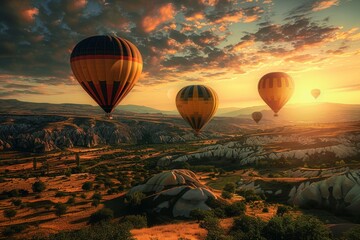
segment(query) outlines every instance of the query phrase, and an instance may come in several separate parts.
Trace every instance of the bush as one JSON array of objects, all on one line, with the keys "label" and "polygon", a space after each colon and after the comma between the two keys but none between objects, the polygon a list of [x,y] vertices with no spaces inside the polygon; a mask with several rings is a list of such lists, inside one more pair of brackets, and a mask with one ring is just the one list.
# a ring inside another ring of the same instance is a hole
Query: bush
[{"label": "bush", "polygon": [[17,213],[17,211],[13,209],[6,209],[6,211],[5,209],[3,213],[4,217],[5,217],[11,220],[11,218],[15,217]]},{"label": "bush", "polygon": [[236,185],[233,183],[228,183],[224,186],[223,190],[228,192],[230,193],[234,193],[235,191]]},{"label": "bush", "polygon": [[268,213],[269,212],[269,208],[268,207],[264,207],[262,210],[263,213]]},{"label": "bush", "polygon": [[33,192],[39,193],[44,191],[46,188],[46,187],[45,183],[41,181],[36,181],[38,182],[33,183],[32,188]]},{"label": "bush", "polygon": [[67,205],[62,203],[58,203],[54,205],[55,209],[55,212],[56,216],[60,217],[66,213],[67,211]]},{"label": "bush", "polygon": [[228,217],[232,217],[241,215],[245,213],[246,207],[245,203],[243,202],[236,202],[230,205],[225,207],[225,213]]},{"label": "bush", "polygon": [[112,210],[108,208],[103,208],[92,214],[91,215],[89,221],[90,224],[95,224],[97,223],[104,222],[108,221],[112,219],[114,215]]},{"label": "bush", "polygon": [[82,186],[82,189],[86,191],[88,191],[92,189],[93,187],[93,183],[89,181],[85,182]]},{"label": "bush", "polygon": [[11,201],[14,206],[20,206],[22,204],[22,200],[20,199],[12,199]]},{"label": "bush", "polygon": [[66,203],[69,204],[74,204],[75,202],[75,197],[71,196],[71,198],[70,196]]},{"label": "bush", "polygon": [[345,239],[358,240],[360,240],[360,226],[357,226],[352,228],[346,232],[345,233],[344,235]]},{"label": "bush", "polygon": [[79,230],[67,232],[62,232],[46,237],[41,236],[34,239],[39,240],[101,240],[115,240],[113,239],[120,240],[133,240],[130,231],[129,227],[125,224],[121,224],[103,223],[103,224],[85,228]]},{"label": "bush", "polygon": [[146,216],[140,215],[128,215],[127,217],[126,215],[120,223],[124,223],[129,224],[129,225],[131,229],[136,228],[134,229],[146,228],[147,226],[147,220]]},{"label": "bush", "polygon": [[281,205],[282,206],[278,206],[277,212],[276,215],[281,216],[282,216],[287,213],[288,213],[290,209],[289,208],[289,207]]},{"label": "bush", "polygon": [[233,193],[223,190],[221,196],[222,197],[225,199],[231,199],[233,197]]},{"label": "bush", "polygon": [[101,194],[97,192],[98,193],[94,193],[92,197],[91,198],[91,199],[100,201],[102,198]]},{"label": "bush", "polygon": [[218,229],[220,225],[219,219],[213,216],[208,215],[208,217],[207,215],[201,223],[200,222],[200,227],[205,229],[210,230]]},{"label": "bush", "polygon": [[13,235],[17,233],[19,233],[25,230],[28,226],[24,224],[20,224],[18,225],[14,225],[5,227],[2,233],[3,233],[4,236],[9,236]]},{"label": "bush", "polygon": [[139,206],[140,206],[142,201],[146,196],[144,193],[140,192],[135,192],[131,194],[126,197],[127,201],[129,205],[134,207]]},{"label": "bush", "polygon": [[93,198],[91,205],[96,207],[100,204],[100,200],[94,199]]},{"label": "bush", "polygon": [[247,203],[248,202],[261,200],[265,198],[265,196],[261,196],[257,194],[252,190],[238,190],[240,191],[235,192],[239,195],[244,197]]},{"label": "bush", "polygon": [[55,197],[59,197],[68,196],[68,193],[60,191],[58,191],[57,193],[56,191]]},{"label": "bush", "polygon": [[[265,225],[265,222],[264,222],[259,218],[252,217],[244,215],[234,219],[234,221],[233,225],[231,229],[231,233],[236,236],[241,236],[246,235],[246,239],[263,239],[261,235],[263,229]],[[242,236],[241,238],[238,239],[242,239]]]},{"label": "bush", "polygon": [[208,210],[199,209],[195,209],[190,212],[190,217],[199,222],[200,222],[200,221],[205,219],[205,217],[210,216],[214,216],[213,212]]}]

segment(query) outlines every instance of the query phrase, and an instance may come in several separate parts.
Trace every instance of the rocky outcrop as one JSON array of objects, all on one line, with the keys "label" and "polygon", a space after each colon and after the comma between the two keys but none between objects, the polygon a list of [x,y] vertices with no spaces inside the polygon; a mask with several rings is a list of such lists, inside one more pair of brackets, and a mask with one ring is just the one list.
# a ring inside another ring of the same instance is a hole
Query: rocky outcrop
[{"label": "rocky outcrop", "polygon": [[111,145],[115,145],[123,143],[169,143],[182,142],[196,139],[193,133],[183,130],[172,124],[164,122],[128,120],[129,119],[108,121],[94,118],[76,117],[46,116],[0,116],[0,150],[14,150],[36,152],[44,152],[61,149],[76,147],[93,147],[104,144]]},{"label": "rocky outcrop", "polygon": [[[287,159],[293,161],[307,161],[313,159],[319,159],[328,156],[332,156],[336,159],[341,159],[353,157],[360,154],[360,135],[356,134],[345,134],[338,137],[321,138],[313,137],[303,137],[300,135],[295,134],[293,135],[279,135],[251,136],[241,141],[229,142],[222,144],[218,144],[199,149],[194,153],[178,156],[165,156],[158,161],[158,166],[166,166],[172,162],[193,160],[206,158],[227,159],[235,159],[242,165],[257,163],[263,160],[272,160]],[[282,144],[288,146],[283,148]]]},{"label": "rocky outcrop", "polygon": [[192,171],[186,170],[173,170],[160,173],[152,177],[144,184],[133,187],[127,194],[129,195],[138,192],[142,192],[148,196],[146,200],[150,211],[158,213],[164,212],[168,212],[174,217],[189,217],[192,210],[197,209],[209,210],[210,208],[206,203],[210,198],[215,199],[217,198],[213,192],[204,185],[200,183],[196,176]]},{"label": "rocky outcrop", "polygon": [[360,214],[360,170],[355,170],[353,171],[348,171],[347,173],[331,177],[321,181],[313,182],[308,181],[302,183],[298,186],[294,186],[289,193],[289,203],[302,207],[314,207],[330,209],[338,212],[342,212],[344,211],[356,215]]}]

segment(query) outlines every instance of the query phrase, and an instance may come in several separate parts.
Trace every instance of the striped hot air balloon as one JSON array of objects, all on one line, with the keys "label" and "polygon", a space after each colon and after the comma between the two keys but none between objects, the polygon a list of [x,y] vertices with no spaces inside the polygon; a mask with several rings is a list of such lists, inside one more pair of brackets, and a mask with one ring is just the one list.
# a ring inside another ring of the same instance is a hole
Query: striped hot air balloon
[{"label": "striped hot air balloon", "polygon": [[292,79],[288,74],[281,72],[272,72],[263,76],[260,80],[258,84],[258,91],[261,97],[265,102],[274,112],[274,116],[278,116],[279,111],[287,102],[291,97],[294,91],[294,83]]},{"label": "striped hot air balloon", "polygon": [[263,116],[261,112],[253,112],[252,115],[253,120],[257,123],[261,120]]},{"label": "striped hot air balloon", "polygon": [[179,91],[176,97],[176,105],[179,112],[183,119],[188,122],[191,127],[195,130],[197,135],[203,127],[209,122],[215,113],[217,109],[218,105],[218,99],[217,95],[215,91],[209,87],[202,85],[191,85],[183,88]]},{"label": "striped hot air balloon", "polygon": [[70,58],[71,68],[76,78],[83,88],[107,114],[110,114],[114,109],[125,97],[132,89],[139,78],[142,71],[143,63],[141,55],[136,46],[127,40],[119,37],[102,35],[100,36],[93,36],[80,41],[73,50]]}]

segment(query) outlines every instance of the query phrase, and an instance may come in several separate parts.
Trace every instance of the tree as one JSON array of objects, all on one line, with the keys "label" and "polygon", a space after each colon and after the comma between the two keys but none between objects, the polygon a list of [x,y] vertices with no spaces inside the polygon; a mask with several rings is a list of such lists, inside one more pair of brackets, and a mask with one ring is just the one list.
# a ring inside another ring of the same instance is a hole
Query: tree
[{"label": "tree", "polygon": [[89,221],[90,224],[93,224],[102,222],[106,222],[112,219],[114,215],[112,210],[108,208],[103,208],[92,214],[91,215]]},{"label": "tree", "polygon": [[37,159],[35,158],[33,158],[33,167],[34,171],[37,170]]},{"label": "tree", "polygon": [[5,209],[3,213],[4,217],[5,217],[11,220],[11,218],[15,217],[17,213],[17,211],[13,209],[6,209],[6,211]]},{"label": "tree", "polygon": [[76,153],[75,155],[75,159],[77,167],[80,167],[80,157],[79,153]]},{"label": "tree", "polygon": [[92,189],[93,187],[93,183],[89,181],[85,182],[82,186],[82,189],[86,191],[88,191]]},{"label": "tree", "polygon": [[278,207],[276,215],[277,214],[279,216],[283,216],[284,214],[289,212],[289,207],[281,205],[281,206]]},{"label": "tree", "polygon": [[38,182],[33,183],[32,188],[33,192],[37,192],[39,193],[45,190],[46,188],[46,187],[45,183],[41,181],[36,181]]},{"label": "tree", "polygon": [[225,207],[225,212],[228,217],[232,217],[241,215],[245,213],[246,207],[245,203],[238,201],[240,202],[236,202],[230,205]]},{"label": "tree", "polygon": [[[233,225],[231,229],[231,233],[236,236],[242,236],[245,234],[247,238],[245,239],[259,240],[264,238],[261,235],[263,229],[265,225],[265,222],[264,222],[259,218],[252,217],[244,215],[234,219],[234,221]],[[236,237],[236,239],[241,239],[243,238]]]},{"label": "tree", "polygon": [[228,192],[230,193],[234,193],[235,191],[236,185],[233,183],[228,183],[224,186],[223,190]]},{"label": "tree", "polygon": [[316,218],[309,216],[302,215],[296,219],[294,225],[295,223],[294,230],[295,228],[294,236],[295,236],[300,240],[314,239],[321,240],[330,240],[331,235],[330,231],[321,221]]},{"label": "tree", "polygon": [[66,213],[67,211],[67,205],[62,203],[57,203],[55,206],[55,212],[56,216],[60,217]]},{"label": "tree", "polygon": [[221,196],[222,197],[225,199],[231,199],[233,197],[233,193],[223,190]]}]

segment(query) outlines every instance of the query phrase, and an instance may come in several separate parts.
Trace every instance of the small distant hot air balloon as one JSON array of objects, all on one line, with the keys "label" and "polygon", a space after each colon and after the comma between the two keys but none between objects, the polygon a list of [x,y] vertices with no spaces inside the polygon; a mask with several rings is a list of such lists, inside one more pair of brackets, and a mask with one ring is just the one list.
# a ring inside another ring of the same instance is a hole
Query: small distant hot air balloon
[{"label": "small distant hot air balloon", "polygon": [[142,57],[137,47],[126,39],[114,36],[92,36],[81,41],[76,45],[71,54],[70,61],[72,70],[76,78],[82,87],[109,116],[114,109],[132,89],[139,78],[142,71],[143,64]]},{"label": "small distant hot air balloon", "polygon": [[318,98],[321,93],[320,89],[313,89],[311,90],[311,94],[316,100]]},{"label": "small distant hot air balloon", "polygon": [[262,114],[261,112],[253,112],[252,115],[253,120],[257,123],[261,120],[263,115]]},{"label": "small distant hot air balloon", "polygon": [[258,84],[258,91],[261,97],[265,102],[274,112],[274,116],[278,116],[279,111],[286,103],[291,97],[294,91],[294,83],[292,79],[288,74],[281,72],[272,72],[263,76],[260,80]]},{"label": "small distant hot air balloon", "polygon": [[183,119],[188,122],[191,127],[195,130],[197,135],[203,127],[209,122],[215,113],[217,109],[218,105],[218,99],[217,95],[215,91],[209,87],[202,85],[191,85],[183,88],[179,91],[176,97],[176,105],[179,112]]}]

